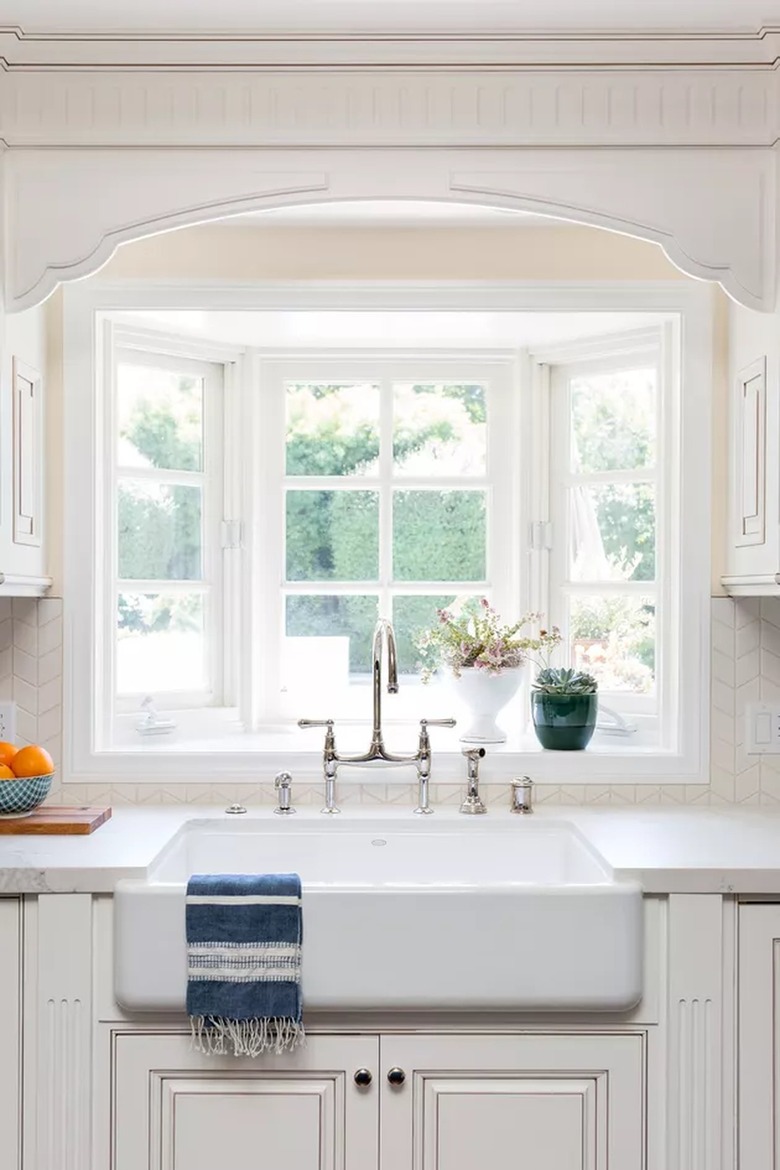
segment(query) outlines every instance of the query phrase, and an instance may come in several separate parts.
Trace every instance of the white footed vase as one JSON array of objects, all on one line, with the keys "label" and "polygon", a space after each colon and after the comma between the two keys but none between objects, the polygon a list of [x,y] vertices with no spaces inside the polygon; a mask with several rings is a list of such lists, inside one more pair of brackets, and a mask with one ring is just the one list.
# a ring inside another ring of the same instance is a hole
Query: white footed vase
[{"label": "white footed vase", "polygon": [[522,680],[523,666],[503,669],[498,674],[490,674],[486,670],[475,667],[463,668],[459,678],[451,676],[451,685],[456,698],[468,709],[470,718],[467,727],[460,736],[461,741],[483,743],[504,743],[508,734],[496,723],[496,717],[515,695]]}]

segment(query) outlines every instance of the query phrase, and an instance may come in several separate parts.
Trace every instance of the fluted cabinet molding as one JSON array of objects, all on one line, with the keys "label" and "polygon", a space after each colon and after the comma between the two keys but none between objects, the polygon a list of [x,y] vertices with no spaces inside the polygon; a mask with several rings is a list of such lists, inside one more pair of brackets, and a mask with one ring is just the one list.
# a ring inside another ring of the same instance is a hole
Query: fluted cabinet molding
[{"label": "fluted cabinet molding", "polygon": [[84,1170],[91,1165],[92,1091],[92,896],[80,894],[43,894],[26,903],[25,944],[25,1170]]},{"label": "fluted cabinet molding", "polygon": [[722,1117],[734,1104],[724,1101],[723,1059],[724,1001],[724,916],[733,912],[733,906],[718,895],[671,895],[668,907],[668,985],[667,1016],[668,1036],[667,1093],[668,1124],[667,1133],[667,1170],[712,1170],[722,1164],[723,1150]]},{"label": "fluted cabinet molding", "polygon": [[365,64],[353,70],[322,69],[323,45],[309,51],[320,55],[313,68],[259,68],[190,70],[183,76],[164,68],[85,69],[17,71],[0,75],[0,136],[8,147],[201,146],[512,146],[701,146],[770,147],[780,133],[780,93],[776,74],[769,69],[609,68],[514,67],[474,68],[473,58],[480,48],[474,43],[459,52],[468,68],[454,69],[451,56],[445,66],[383,69]]}]

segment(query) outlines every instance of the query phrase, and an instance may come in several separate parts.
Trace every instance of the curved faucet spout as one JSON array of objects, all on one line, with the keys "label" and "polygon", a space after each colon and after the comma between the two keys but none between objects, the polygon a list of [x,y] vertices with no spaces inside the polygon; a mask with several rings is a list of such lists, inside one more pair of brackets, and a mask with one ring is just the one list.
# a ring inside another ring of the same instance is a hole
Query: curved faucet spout
[{"label": "curved faucet spout", "polygon": [[381,700],[383,641],[387,646],[388,675],[387,688],[389,694],[397,693],[399,688],[397,673],[397,656],[395,636],[392,624],[388,619],[380,618],[375,627],[372,646],[373,721],[373,744],[382,745],[381,716]]}]

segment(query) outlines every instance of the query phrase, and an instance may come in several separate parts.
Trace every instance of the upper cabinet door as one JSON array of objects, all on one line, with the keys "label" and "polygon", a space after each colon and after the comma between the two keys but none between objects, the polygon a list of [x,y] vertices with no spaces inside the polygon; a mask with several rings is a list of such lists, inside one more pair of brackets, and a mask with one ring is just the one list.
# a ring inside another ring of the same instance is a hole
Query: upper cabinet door
[{"label": "upper cabinet door", "polygon": [[381,1170],[517,1170],[520,1166],[536,1170],[640,1170],[644,1165],[644,1040],[640,1035],[588,1034],[569,1035],[529,1034],[519,1035],[398,1036],[381,1039],[382,1093]]},{"label": "upper cabinet door", "polygon": [[[716,564],[722,554],[725,567],[722,582],[727,592],[735,596],[777,596],[780,592],[780,349],[776,318],[730,305],[728,332],[729,413],[726,428],[716,424],[713,433],[713,548]],[[728,525],[722,509],[726,501],[722,494],[725,484],[721,463],[727,440],[729,456],[728,493]]]},{"label": "upper cabinet door", "polygon": [[[333,1037],[312,1035],[303,1048],[290,1055],[268,1055],[256,1059],[204,1056],[192,1050],[189,1035],[174,1032],[163,1034],[118,1033],[113,1039],[114,1094],[110,1165],[116,1170],[343,1170],[377,1170],[378,1118],[376,1082],[378,1043],[372,1036]],[[372,1083],[362,1088],[355,1082],[354,1073],[365,1067],[372,1075]]]},{"label": "upper cabinet door", "polygon": [[42,418],[42,382],[40,373],[15,357],[13,363],[13,541],[18,544],[40,546],[42,541],[42,471],[43,449]]}]

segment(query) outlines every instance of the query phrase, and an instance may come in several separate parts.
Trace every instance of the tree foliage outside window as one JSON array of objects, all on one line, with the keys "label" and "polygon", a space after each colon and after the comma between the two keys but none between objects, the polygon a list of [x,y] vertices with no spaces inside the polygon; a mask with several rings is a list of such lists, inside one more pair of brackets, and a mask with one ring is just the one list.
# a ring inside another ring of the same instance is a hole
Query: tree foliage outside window
[{"label": "tree foliage outside window", "polygon": [[[378,501],[376,492],[353,490],[288,491],[286,568],[288,581],[375,581],[378,573]],[[480,580],[485,576],[485,496],[478,490],[405,491],[399,478],[394,529],[393,559],[401,595],[403,581]],[[200,489],[189,486],[148,484],[141,491],[129,476],[118,492],[119,576],[127,580],[197,580],[202,572],[202,502]],[[357,419],[340,405],[341,385],[306,386],[318,409],[304,410],[304,399],[288,414],[287,475],[353,477],[372,472],[379,458],[378,427],[369,417]],[[595,393],[575,395],[574,428],[576,469],[596,472],[649,466],[655,458],[655,395],[620,393],[616,383]],[[202,386],[198,379],[180,375],[175,393],[136,393],[120,424],[120,444],[131,453],[130,465],[189,471],[202,469]],[[470,428],[486,423],[485,387],[474,385],[420,385],[413,386],[420,403],[419,417],[406,417],[393,433],[393,460],[400,469],[431,450],[443,451],[466,441]],[[604,552],[628,579],[651,582],[655,576],[655,517],[653,492],[644,485],[631,494],[620,484],[607,484],[599,494],[596,511]],[[350,635],[350,669],[364,672],[377,606],[366,597],[302,595],[288,601],[286,633],[297,636]],[[655,651],[648,613],[631,618],[614,599],[596,598],[579,612],[575,636],[582,642],[631,641],[633,656],[652,672]],[[157,611],[147,596],[142,606],[128,589],[120,600],[118,628],[125,632],[192,628],[192,605],[185,595],[173,605],[169,596]],[[414,636],[452,596],[396,598],[401,668],[415,669]]]},{"label": "tree foliage outside window", "polygon": [[[201,378],[131,365],[119,367],[119,417],[118,460],[127,473],[120,476],[117,501],[118,576],[123,580],[198,581],[202,576],[202,493],[200,487],[131,476],[134,468],[189,472],[201,472],[203,456],[203,383]],[[179,599],[129,590],[119,595],[118,629],[122,632],[152,633],[170,630],[193,631],[193,599],[184,593]]]},{"label": "tree foliage outside window", "polygon": [[[286,494],[286,570],[288,581],[377,581],[379,570],[378,537],[378,494],[369,490],[306,490],[297,486]],[[482,580],[485,575],[485,501],[483,491],[433,491],[398,490],[394,497],[393,559],[395,579],[413,581]],[[339,384],[292,384],[288,389],[287,475],[356,477],[376,469],[379,456],[378,401],[370,384],[364,392],[376,412],[374,418],[354,406],[355,388]],[[485,389],[482,385],[413,384],[413,412],[407,411],[393,430],[393,458],[396,468],[407,468],[414,457],[434,460],[471,442],[474,429],[486,423]],[[298,595],[287,599],[286,631],[289,636],[350,636],[350,671],[366,672],[377,607],[364,597]],[[397,598],[394,607],[400,666],[406,673],[416,669],[415,633],[433,620],[442,596]]]}]

